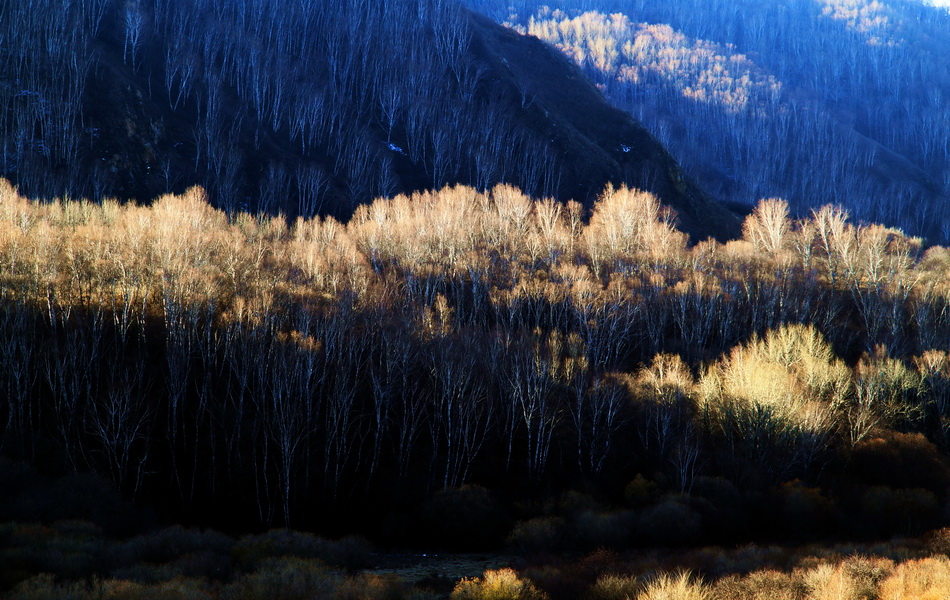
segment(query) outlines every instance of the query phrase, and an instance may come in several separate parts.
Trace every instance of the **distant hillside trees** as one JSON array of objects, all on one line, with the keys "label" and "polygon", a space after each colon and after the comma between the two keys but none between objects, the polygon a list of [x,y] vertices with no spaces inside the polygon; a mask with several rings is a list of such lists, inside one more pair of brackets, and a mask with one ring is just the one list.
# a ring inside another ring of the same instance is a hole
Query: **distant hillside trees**
[{"label": "distant hillside trees", "polygon": [[855,2],[797,0],[792,2],[714,2],[687,0],[660,3],[571,0],[556,2],[469,0],[469,5],[556,45],[580,65],[614,103],[640,119],[690,173],[717,197],[750,205],[765,197],[784,197],[797,216],[828,203],[846,206],[859,221],[886,223],[937,242],[950,240],[950,213],[945,209],[950,192],[950,102],[950,73],[941,57],[950,52],[950,18],[946,12],[915,1]]}]

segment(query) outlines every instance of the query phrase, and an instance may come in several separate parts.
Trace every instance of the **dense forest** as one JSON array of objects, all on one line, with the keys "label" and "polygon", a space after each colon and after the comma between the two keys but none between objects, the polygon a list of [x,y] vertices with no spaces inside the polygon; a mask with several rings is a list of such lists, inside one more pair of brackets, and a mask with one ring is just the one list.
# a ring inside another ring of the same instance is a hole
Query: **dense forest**
[{"label": "dense forest", "polygon": [[783,197],[797,216],[831,202],[846,207],[857,221],[885,223],[942,244],[950,240],[950,100],[950,12],[916,0],[793,0],[786,2],[679,0],[656,2],[637,0],[469,0],[469,4],[512,26],[556,45],[577,62],[615,105],[633,114],[666,146],[691,176],[718,199],[752,206],[762,198]]},{"label": "dense forest", "polygon": [[[41,484],[74,473],[95,473],[129,498],[147,499],[166,518],[242,531],[281,524],[331,533],[361,532],[380,543],[441,548],[494,548],[503,542],[528,552],[780,539],[796,540],[912,534],[945,523],[950,475],[946,454],[950,443],[950,252],[881,226],[857,226],[838,208],[828,206],[793,221],[783,200],[762,201],[744,222],[742,238],[724,244],[710,240],[689,247],[672,214],[647,192],[608,187],[588,215],[578,203],[533,200],[508,185],[483,193],[464,187],[377,200],[347,221],[226,214],[211,207],[198,188],[145,206],[69,201],[36,204],[6,184],[0,196],[0,368],[3,468],[12,485],[0,492],[2,518],[23,521],[93,518],[115,533],[139,528],[127,509],[89,510],[90,483]],[[235,541],[173,531],[137,542],[166,560],[194,544],[208,552]],[[322,541],[277,538],[254,552],[339,556]],[[14,527],[3,534],[14,547],[39,534]],[[252,562],[277,580],[294,565]],[[64,593],[50,581],[34,580],[32,586]],[[89,529],[51,533],[88,539]]]},{"label": "dense forest", "polygon": [[[3,451],[31,458],[52,443],[68,469],[94,470],[120,489],[217,522],[372,528],[371,520],[471,482],[511,497],[542,497],[566,489],[585,489],[617,502],[645,487],[684,497],[656,497],[657,509],[679,514],[683,539],[761,537],[769,528],[772,493],[811,494],[865,515],[858,525],[842,518],[831,528],[856,533],[912,531],[941,521],[947,497],[950,394],[950,257],[942,246],[923,251],[920,240],[881,226],[854,226],[843,211],[828,205],[804,220],[790,221],[784,201],[766,200],[745,220],[743,238],[723,245],[712,240],[688,247],[670,212],[646,192],[608,188],[588,216],[579,205],[534,200],[507,186],[483,193],[464,187],[376,201],[358,209],[350,222],[226,214],[209,206],[200,190],[161,198],[149,207],[79,202],[31,203],[6,186],[1,200]],[[675,539],[671,532],[624,533],[626,541]],[[751,505],[723,532],[724,516],[743,497]],[[480,525],[486,543],[505,533]]]},{"label": "dense forest", "polygon": [[225,599],[677,600],[945,598],[950,579],[950,203],[950,12],[912,0],[668,0],[380,0],[36,0],[0,3],[0,598]]}]

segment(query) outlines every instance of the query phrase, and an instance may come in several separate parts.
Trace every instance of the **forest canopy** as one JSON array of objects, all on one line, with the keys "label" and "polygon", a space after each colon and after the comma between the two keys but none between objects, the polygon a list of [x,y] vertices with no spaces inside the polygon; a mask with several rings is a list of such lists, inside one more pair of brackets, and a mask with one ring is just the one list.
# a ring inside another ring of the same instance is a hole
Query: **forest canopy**
[{"label": "forest canopy", "polygon": [[[468,483],[516,496],[588,485],[619,502],[637,476],[667,493],[688,495],[715,480],[729,482],[761,510],[755,495],[798,480],[845,506],[876,485],[890,494],[922,494],[912,526],[937,523],[946,497],[950,378],[950,253],[943,247],[922,248],[920,240],[883,226],[853,226],[844,210],[830,206],[793,221],[783,200],[764,200],[745,221],[742,238],[724,244],[709,240],[690,246],[671,212],[645,191],[608,187],[589,213],[576,203],[533,200],[508,185],[483,193],[464,187],[375,200],[344,224],[332,218],[296,219],[239,213],[230,218],[208,204],[201,189],[157,199],[151,206],[65,201],[35,204],[6,183],[0,196],[0,374],[3,453],[29,458],[52,443],[67,469],[94,470],[130,496],[147,495],[196,518],[228,497],[228,511],[215,510],[215,518],[330,527],[311,507],[406,507]],[[892,457],[871,471],[861,467],[877,455]],[[918,469],[900,467],[914,455]]]}]

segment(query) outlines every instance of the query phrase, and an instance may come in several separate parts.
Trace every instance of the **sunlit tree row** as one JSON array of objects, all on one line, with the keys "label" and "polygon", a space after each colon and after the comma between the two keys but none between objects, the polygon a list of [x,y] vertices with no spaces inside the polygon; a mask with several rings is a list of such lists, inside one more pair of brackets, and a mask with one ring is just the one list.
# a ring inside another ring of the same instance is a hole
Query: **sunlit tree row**
[{"label": "sunlit tree row", "polygon": [[585,479],[603,484],[647,472],[685,493],[700,474],[721,476],[755,489],[802,477],[819,485],[823,467],[883,431],[920,432],[939,448],[950,448],[950,254],[893,229],[850,224],[846,212],[828,205],[802,220],[791,220],[783,200],[766,200],[746,219],[742,240],[688,244],[672,212],[643,191],[607,188],[592,210],[529,197],[506,185],[483,194],[466,187],[377,200],[343,223],[331,218],[295,220],[239,213],[231,219],[208,204],[201,190],[159,198],[151,207],[74,201],[34,204],[6,183],[0,192],[0,417],[3,451],[29,457],[52,441],[71,468],[102,472],[126,493],[161,490],[183,506],[227,494],[264,521],[291,521],[311,503],[450,489],[472,481],[498,486],[501,473],[529,488]]}]

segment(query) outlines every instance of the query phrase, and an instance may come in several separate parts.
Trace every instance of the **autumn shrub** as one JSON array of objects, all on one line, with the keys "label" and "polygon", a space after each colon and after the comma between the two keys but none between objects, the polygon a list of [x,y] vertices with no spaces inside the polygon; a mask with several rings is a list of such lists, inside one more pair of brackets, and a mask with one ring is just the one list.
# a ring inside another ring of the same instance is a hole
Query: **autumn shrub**
[{"label": "autumn shrub", "polygon": [[451,600],[547,600],[548,595],[537,589],[532,582],[521,578],[513,569],[507,568],[496,570],[487,570],[482,577],[462,579],[455,587],[451,594]]},{"label": "autumn shrub", "polygon": [[928,490],[919,488],[894,488],[879,485],[869,487],[861,497],[862,520],[861,527],[866,531],[870,530],[880,535],[909,534],[919,534],[924,530],[937,524],[942,514],[941,507],[934,493]]},{"label": "autumn shrub", "polygon": [[181,578],[190,579],[198,579],[206,581],[227,581],[234,575],[234,567],[230,555],[208,549],[189,552],[167,562],[158,563],[144,562],[139,562],[132,564],[124,563],[120,566],[114,566],[109,571],[109,575],[114,578],[133,581],[146,584],[155,584]]},{"label": "autumn shrub", "polygon": [[950,555],[950,527],[942,527],[928,532],[923,538],[924,547],[930,552],[934,554],[939,554]]},{"label": "autumn shrub", "polygon": [[695,447],[695,435],[694,418],[697,413],[693,378],[687,365],[680,356],[662,353],[653,357],[649,366],[638,370],[635,376],[628,383],[633,395],[633,420],[640,443],[649,455],[652,462],[665,463],[668,476],[678,481],[682,489],[689,484],[682,476],[682,472],[676,472],[676,466],[683,464],[676,459],[677,452],[686,452]]},{"label": "autumn shrub", "polygon": [[608,186],[599,198],[593,209],[585,234],[587,252],[596,268],[616,260],[630,260],[639,254],[657,263],[672,262],[685,250],[686,236],[674,228],[674,216],[668,208],[663,206],[652,194],[623,186],[618,189]]},{"label": "autumn shrub", "polygon": [[217,598],[216,589],[209,587],[203,580],[183,577],[178,577],[170,580],[144,585],[118,579],[110,580],[103,597],[107,599],[112,598],[116,600],[212,600]]},{"label": "autumn shrub", "polygon": [[626,550],[600,548],[582,556],[567,554],[559,565],[565,579],[575,584],[582,583],[571,593],[565,594],[545,581],[534,578],[534,570],[527,571],[540,586],[556,600],[575,600],[586,598],[599,579],[614,576],[619,579],[605,582],[603,590],[606,594],[612,589],[620,588],[633,589],[634,583],[639,582],[638,592],[643,590],[645,582],[655,575],[677,567],[685,569],[679,562],[681,555],[662,548]]},{"label": "autumn shrub", "polygon": [[113,548],[114,559],[124,564],[132,564],[141,562],[158,563],[166,563],[180,558],[185,555],[201,552],[211,552],[224,555],[230,555],[234,543],[233,539],[217,531],[209,530],[187,529],[179,525],[175,525],[146,534],[142,534],[129,539]]},{"label": "autumn shrub", "polygon": [[920,380],[921,388],[919,392],[926,411],[930,412],[930,417],[936,422],[938,435],[942,438],[942,449],[946,450],[948,446],[948,433],[950,433],[950,352],[934,350],[928,350],[913,359],[914,365]]},{"label": "autumn shrub", "polygon": [[711,586],[710,594],[711,600],[803,600],[807,592],[803,581],[788,573],[771,569],[764,569],[751,572],[744,576],[732,575],[720,579]]},{"label": "autumn shrub", "polygon": [[924,417],[922,407],[917,398],[917,392],[921,385],[920,375],[910,369],[900,360],[890,357],[883,346],[878,346],[873,353],[867,353],[862,356],[855,370],[855,391],[853,400],[845,405],[849,437],[853,445],[867,438],[876,429],[885,428],[904,427],[918,423]]},{"label": "autumn shrub", "polygon": [[90,586],[82,582],[58,582],[52,574],[44,573],[21,582],[6,596],[12,600],[85,600],[92,597]]},{"label": "autumn shrub", "polygon": [[151,585],[169,581],[184,575],[177,565],[170,563],[138,563],[127,566],[119,567],[110,570],[109,574],[112,578],[136,583],[146,585]]},{"label": "autumn shrub", "polygon": [[687,397],[692,394],[694,382],[688,366],[679,355],[661,353],[654,356],[649,366],[637,372],[636,384],[638,395],[659,399],[672,399],[678,397]]},{"label": "autumn shrub", "polygon": [[807,486],[798,480],[782,483],[776,491],[777,499],[780,503],[780,529],[782,534],[793,539],[807,538],[819,532],[826,530],[832,519],[834,505],[832,500],[824,495],[820,488]]},{"label": "autumn shrub", "polygon": [[569,521],[570,539],[575,547],[582,550],[590,550],[600,547],[619,548],[627,546],[633,541],[637,525],[637,516],[635,512],[628,510],[589,509],[580,511],[572,515]]},{"label": "autumn shrub", "polygon": [[[768,567],[775,568],[786,567],[789,562],[788,549],[775,545],[764,546],[755,544],[750,544],[741,547],[732,552],[728,553],[729,559],[728,565],[735,573],[747,573]],[[725,569],[720,569],[719,573],[725,573]]]},{"label": "autumn shrub", "polygon": [[824,563],[808,570],[802,576],[808,591],[807,600],[862,600],[860,585],[848,570],[839,564]]},{"label": "autumn shrub", "polygon": [[755,345],[756,352],[770,361],[783,366],[794,374],[809,394],[831,404],[836,404],[850,392],[851,375],[845,364],[838,359],[831,345],[814,325],[790,324],[768,332]]},{"label": "autumn shrub", "polygon": [[635,508],[641,508],[653,504],[659,496],[660,492],[659,486],[653,481],[646,478],[641,474],[637,474],[624,488],[624,500],[631,506]]},{"label": "autumn shrub", "polygon": [[29,524],[10,522],[0,523],[0,556],[3,566],[0,570],[0,590],[9,589],[18,583],[31,578],[41,570],[31,555],[30,551],[33,546],[39,544],[45,544],[47,539],[54,534],[49,528],[34,524]]},{"label": "autumn shrub", "polygon": [[689,572],[681,572],[677,574],[661,574],[645,584],[644,590],[636,596],[636,600],[710,600],[710,589],[703,583],[693,578]]},{"label": "autumn shrub", "polygon": [[773,406],[784,416],[806,427],[830,427],[826,414],[815,402],[833,406],[841,402],[848,395],[851,383],[849,370],[835,355],[830,345],[813,325],[790,324],[780,327],[737,347],[713,369],[707,372],[701,387],[707,399],[723,396]]},{"label": "autumn shrub", "polygon": [[42,574],[20,584],[4,598],[11,600],[210,600],[217,597],[199,581],[184,579],[177,579],[156,584],[145,584],[119,579],[106,579],[92,578],[81,581],[57,581],[52,575]]},{"label": "autumn shrub", "polygon": [[716,441],[712,446],[716,462],[721,465],[725,476],[735,481],[739,487],[760,492],[792,477],[807,477],[827,454],[830,443],[830,429],[810,430],[783,417],[771,406],[758,404],[744,405],[733,401],[720,406],[720,412],[706,422],[715,426]]},{"label": "autumn shrub", "polygon": [[336,591],[342,580],[341,576],[317,560],[286,556],[281,558],[272,558],[262,561],[254,572],[244,575],[222,589],[222,597],[228,600],[311,600],[315,598],[330,598]]},{"label": "autumn shrub", "polygon": [[751,214],[744,220],[742,228],[743,234],[743,239],[753,244],[757,251],[773,255],[782,251],[789,242],[791,226],[787,202],[780,199],[766,199],[759,202]]},{"label": "autumn shrub", "polygon": [[221,581],[229,579],[233,574],[234,568],[230,556],[211,550],[202,550],[183,555],[171,565],[184,577],[205,579],[211,581]]},{"label": "autumn shrub", "polygon": [[355,536],[349,536],[336,540],[329,540],[309,533],[284,529],[275,529],[262,534],[252,534],[243,537],[233,545],[232,556],[237,566],[244,571],[251,571],[257,568],[262,562],[272,558],[287,557],[297,557],[307,559],[317,559],[331,566],[353,569],[369,566],[372,547],[365,539]]},{"label": "autumn shrub", "polygon": [[549,553],[559,551],[564,545],[567,528],[565,520],[557,516],[541,516],[516,523],[506,540],[507,545],[518,552],[531,554],[538,553]]},{"label": "autumn shrub", "polygon": [[[570,568],[577,571],[580,575],[593,582],[600,574],[612,572],[622,572],[629,567],[629,556],[615,549],[601,547],[584,555],[577,560],[569,563]],[[650,568],[657,566],[651,562]]]},{"label": "autumn shrub", "polygon": [[851,555],[844,559],[840,566],[850,576],[854,583],[860,598],[874,598],[880,584],[894,570],[894,562],[887,558],[877,556]]},{"label": "autumn shrub", "polygon": [[883,485],[906,488],[918,487],[932,491],[939,498],[945,497],[950,481],[950,467],[945,456],[941,455],[939,449],[922,434],[890,431],[879,431],[876,435],[869,437],[855,446],[849,457],[849,475],[858,481],[871,485]]},{"label": "autumn shrub", "polygon": [[879,600],[945,600],[950,599],[950,560],[945,556],[936,556],[915,560],[909,560],[899,565],[881,582],[878,596]]},{"label": "autumn shrub", "polygon": [[105,554],[106,542],[101,535],[101,530],[91,523],[76,521],[69,521],[48,526],[26,523],[13,524],[6,528],[6,561],[13,567],[19,566],[22,575],[41,573],[54,573],[63,578],[76,578],[87,577],[106,568]]},{"label": "autumn shrub", "polygon": [[434,597],[428,593],[414,588],[406,581],[395,575],[387,574],[377,574],[364,572],[347,578],[341,582],[334,596],[334,600],[422,600]]},{"label": "autumn shrub", "polygon": [[803,560],[794,573],[803,581],[808,592],[807,596],[808,600],[863,600],[877,598],[878,584],[890,574],[894,567],[894,561],[879,556],[855,554],[844,555],[833,551],[829,557],[821,558],[810,556]]},{"label": "autumn shrub", "polygon": [[599,577],[593,585],[589,588],[584,596],[585,600],[633,600],[643,589],[643,585],[636,577],[627,575],[611,574],[604,574]]},{"label": "autumn shrub", "polygon": [[582,597],[591,583],[592,579],[584,569],[579,567],[572,561],[556,561],[550,564],[546,563],[535,564],[533,561],[520,571],[522,577],[528,579],[534,583],[536,587],[546,593],[553,600],[576,600]]},{"label": "autumn shrub", "polygon": [[567,516],[573,515],[582,511],[595,511],[605,509],[604,505],[588,493],[575,490],[567,490],[560,494],[555,504],[557,511]]},{"label": "autumn shrub", "polygon": [[649,544],[668,546],[681,546],[697,541],[702,533],[702,517],[683,498],[669,497],[659,503],[640,512],[637,522],[636,531],[639,539]]}]

